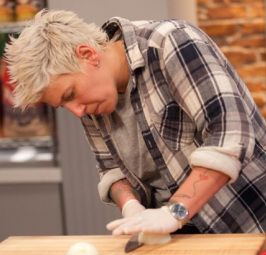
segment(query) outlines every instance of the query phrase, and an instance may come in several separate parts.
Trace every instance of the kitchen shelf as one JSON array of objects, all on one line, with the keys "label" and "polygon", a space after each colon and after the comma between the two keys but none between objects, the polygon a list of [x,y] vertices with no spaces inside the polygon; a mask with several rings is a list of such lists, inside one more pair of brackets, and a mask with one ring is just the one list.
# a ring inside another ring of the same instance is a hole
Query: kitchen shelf
[{"label": "kitchen shelf", "polygon": [[0,23],[0,33],[6,33],[10,34],[15,33],[20,33],[27,25],[31,21],[22,21],[18,22],[6,22]]},{"label": "kitchen shelf", "polygon": [[16,169],[17,168],[8,169],[10,168],[1,168],[0,173],[0,184],[6,184],[37,183],[61,183],[62,181],[62,176],[61,169],[58,167],[46,167],[30,168],[28,167],[22,168],[24,167]]},{"label": "kitchen shelf", "polygon": [[5,138],[0,138],[0,167],[18,167],[25,166],[30,167],[35,166],[53,166],[57,165],[57,160],[55,157],[56,153],[53,138],[49,136],[46,137],[15,138],[17,139]]},{"label": "kitchen shelf", "polygon": [[50,148],[54,146],[53,138],[50,136],[38,136],[34,137],[28,137],[22,138],[24,137],[14,138],[0,138],[0,150],[5,149],[15,149],[22,146],[28,146],[41,147]]}]

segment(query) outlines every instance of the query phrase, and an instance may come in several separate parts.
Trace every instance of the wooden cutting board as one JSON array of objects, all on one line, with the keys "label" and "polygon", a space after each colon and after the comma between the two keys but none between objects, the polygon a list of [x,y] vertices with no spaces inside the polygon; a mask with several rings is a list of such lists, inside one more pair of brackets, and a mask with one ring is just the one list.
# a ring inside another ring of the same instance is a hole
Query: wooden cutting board
[{"label": "wooden cutting board", "polygon": [[[266,240],[266,235],[260,234],[203,234],[199,235],[174,235],[170,243],[163,245],[157,245],[143,246],[128,254],[151,255],[256,255]],[[130,236],[123,236],[115,237],[107,235],[105,236],[32,236],[10,237],[2,242],[0,245],[0,255],[65,255],[71,245],[77,242],[88,242],[94,245],[98,250],[100,255],[119,255],[124,254],[124,247]]]}]

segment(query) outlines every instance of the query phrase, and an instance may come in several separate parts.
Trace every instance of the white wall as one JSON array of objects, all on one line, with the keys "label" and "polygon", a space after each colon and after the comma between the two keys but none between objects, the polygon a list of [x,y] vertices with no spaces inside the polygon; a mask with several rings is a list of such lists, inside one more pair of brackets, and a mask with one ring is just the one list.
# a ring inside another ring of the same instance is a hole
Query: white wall
[{"label": "white wall", "polygon": [[196,0],[168,0],[168,14],[169,18],[174,18],[183,19],[191,22],[195,24],[197,24],[196,9]]},{"label": "white wall", "polygon": [[74,1],[70,0],[49,0],[48,3],[50,9],[60,9],[71,10],[78,13],[80,17],[84,19],[88,22],[94,22],[99,25],[103,23],[109,18],[115,16],[119,16],[133,20],[146,19],[164,19],[168,17],[168,12],[167,1],[151,0],[91,0],[78,0]]},{"label": "white wall", "polygon": [[109,18],[113,16],[120,16],[131,20],[148,19],[165,19],[170,18],[185,19],[192,22],[192,23],[196,24],[196,0],[126,0],[79,0],[75,1],[67,0],[48,0],[49,8],[56,9],[60,9],[71,10],[76,12],[84,19],[88,22],[94,22],[99,25],[100,25],[104,22]]}]

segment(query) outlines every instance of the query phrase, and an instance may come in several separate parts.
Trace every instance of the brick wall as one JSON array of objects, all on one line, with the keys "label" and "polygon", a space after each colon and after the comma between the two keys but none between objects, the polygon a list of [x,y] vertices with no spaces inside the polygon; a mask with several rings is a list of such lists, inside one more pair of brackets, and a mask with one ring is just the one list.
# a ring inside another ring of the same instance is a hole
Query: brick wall
[{"label": "brick wall", "polygon": [[255,101],[256,102],[265,118],[266,118],[266,21],[266,15],[265,0],[197,0],[197,14],[198,24],[219,46],[234,66],[242,78],[246,83],[252,94]]}]

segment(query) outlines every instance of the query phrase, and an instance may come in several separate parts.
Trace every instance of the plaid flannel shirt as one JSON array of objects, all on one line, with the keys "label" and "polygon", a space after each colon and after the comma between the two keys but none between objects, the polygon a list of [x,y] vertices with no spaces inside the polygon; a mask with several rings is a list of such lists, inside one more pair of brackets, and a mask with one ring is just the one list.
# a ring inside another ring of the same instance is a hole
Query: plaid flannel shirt
[{"label": "plaid flannel shirt", "polygon": [[[218,48],[208,36],[199,29],[183,21],[170,20],[160,21],[143,21],[131,22],[123,18],[115,17],[106,22],[103,27],[111,37],[119,27],[122,31],[129,66],[133,82],[131,93],[131,102],[145,142],[161,176],[170,191],[174,193],[189,174],[193,165],[210,168],[225,173],[231,177],[230,183],[221,189],[200,211],[192,220],[199,230],[204,233],[266,232],[266,124],[246,87]],[[91,149],[95,154],[100,175],[99,192],[103,201],[111,203],[108,193],[110,186],[116,181],[126,177],[140,196],[144,205],[149,207],[151,198],[148,184],[139,179],[130,169],[126,169],[118,154],[109,132],[109,120],[104,116],[83,116],[82,121]]]}]

